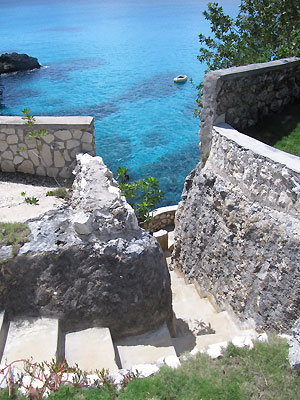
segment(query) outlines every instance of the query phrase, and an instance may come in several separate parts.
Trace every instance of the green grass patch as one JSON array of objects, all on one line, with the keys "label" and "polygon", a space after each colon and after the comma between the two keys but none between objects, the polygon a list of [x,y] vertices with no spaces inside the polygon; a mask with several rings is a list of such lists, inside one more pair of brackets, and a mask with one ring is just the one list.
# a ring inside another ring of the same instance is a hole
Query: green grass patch
[{"label": "green grass patch", "polygon": [[290,135],[286,136],[285,136],[280,140],[274,144],[274,147],[278,149],[289,153],[300,157],[300,122],[295,129],[294,129]]},{"label": "green grass patch", "polygon": [[268,399],[287,400],[300,398],[300,377],[290,367],[287,360],[288,346],[285,342],[277,337],[273,337],[268,344],[256,343],[253,350],[235,348],[232,344],[228,348],[225,357],[219,360],[212,360],[207,355],[199,354],[197,358],[185,362],[182,367],[174,371],[168,368],[163,368],[156,376],[146,379],[138,380],[130,383],[125,393],[120,395],[119,399],[133,399],[140,400],[144,399],[175,400],[228,400]]},{"label": "green grass patch", "polygon": [[67,199],[69,199],[71,196],[68,190],[64,187],[59,187],[59,188],[49,191],[46,194],[46,196],[54,196],[58,198]]},{"label": "green grass patch", "polygon": [[[300,398],[300,376],[290,368],[287,358],[288,354],[288,345],[284,340],[275,336],[270,338],[269,343],[255,343],[255,347],[251,350],[245,349],[239,349],[230,344],[224,357],[218,360],[213,360],[205,354],[200,354],[195,358],[185,362],[176,371],[164,366],[157,375],[144,379],[137,379],[128,384],[124,392],[116,392],[115,388],[109,386],[101,389],[87,389],[64,387],[58,392],[50,394],[49,399],[58,400],[62,399],[87,400],[197,400],[257,400],[261,399],[268,400],[295,400]],[[0,400],[9,399],[4,397],[0,395]]]},{"label": "green grass patch", "polygon": [[11,245],[13,249],[13,255],[16,255],[19,249],[24,243],[28,241],[28,235],[30,234],[30,230],[28,226],[24,223],[6,223],[0,222],[0,246],[7,246]]},{"label": "green grass patch", "polygon": [[9,396],[9,391],[7,387],[6,389],[0,390],[0,400],[8,400],[6,399],[13,400],[26,400],[26,397],[24,396],[19,392],[15,390],[13,390],[13,392],[11,396]]},{"label": "green grass patch", "polygon": [[265,116],[262,121],[253,127],[245,128],[242,132],[252,137],[276,148],[294,155],[300,156],[300,101],[297,101],[293,104],[288,106],[280,113]]}]

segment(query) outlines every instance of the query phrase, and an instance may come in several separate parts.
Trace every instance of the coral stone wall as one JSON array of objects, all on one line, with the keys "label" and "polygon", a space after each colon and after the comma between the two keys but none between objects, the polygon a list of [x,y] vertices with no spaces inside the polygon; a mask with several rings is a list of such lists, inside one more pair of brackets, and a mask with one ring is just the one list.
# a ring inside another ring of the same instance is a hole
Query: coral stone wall
[{"label": "coral stone wall", "polygon": [[187,278],[191,280],[196,279],[204,295],[211,294],[221,308],[234,310],[243,321],[254,321],[257,326],[265,329],[288,330],[300,313],[300,158],[270,147],[235,130],[226,123],[213,128],[210,154],[203,169],[199,164],[190,176],[183,201],[179,204],[175,224],[175,246],[173,254],[173,264],[183,270]]},{"label": "coral stone wall", "polygon": [[[92,117],[35,117],[36,121],[33,127],[29,128],[21,117],[0,116],[0,171],[7,172],[20,172],[45,176],[67,178],[71,177],[72,171],[76,164],[76,154],[81,153],[88,153],[95,156],[94,121]],[[47,132],[47,136],[41,136],[39,140],[29,137],[28,133],[31,131],[39,131],[41,128]]]},{"label": "coral stone wall", "polygon": [[178,205],[173,205],[175,206],[168,206],[159,208],[155,210],[151,213],[151,221],[146,225],[147,230],[154,232],[159,230],[169,225],[174,225],[175,215],[175,213],[178,207]]},{"label": "coral stone wall", "polygon": [[203,97],[202,98],[203,108],[201,114],[201,128],[200,132],[201,144],[201,150],[204,155],[210,151],[211,133],[212,126],[221,122],[225,122],[231,125],[237,130],[254,125],[261,120],[265,115],[282,110],[288,104],[300,97],[300,59],[294,57],[266,63],[254,64],[209,72],[204,79]]}]

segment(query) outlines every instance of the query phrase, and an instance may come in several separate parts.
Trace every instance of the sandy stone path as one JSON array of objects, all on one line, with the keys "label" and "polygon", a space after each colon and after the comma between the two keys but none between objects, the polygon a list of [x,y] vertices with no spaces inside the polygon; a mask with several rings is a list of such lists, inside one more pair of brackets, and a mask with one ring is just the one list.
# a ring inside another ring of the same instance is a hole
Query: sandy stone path
[{"label": "sandy stone path", "polygon": [[[0,182],[0,222],[24,222],[28,220],[39,216],[50,210],[57,209],[65,205],[65,201],[63,199],[59,199],[54,196],[46,196],[47,191],[55,189],[52,187],[31,185],[31,184],[14,183],[10,182]],[[26,197],[36,197],[39,201],[39,205],[34,205],[25,203],[24,199],[21,195],[22,191],[26,193]]]}]

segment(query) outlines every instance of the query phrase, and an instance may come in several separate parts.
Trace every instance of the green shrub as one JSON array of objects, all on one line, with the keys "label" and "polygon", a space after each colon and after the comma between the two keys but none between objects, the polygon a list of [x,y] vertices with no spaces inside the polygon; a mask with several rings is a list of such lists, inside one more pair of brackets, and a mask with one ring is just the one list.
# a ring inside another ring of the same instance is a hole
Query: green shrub
[{"label": "green shrub", "polygon": [[159,183],[156,178],[150,176],[136,182],[129,182],[130,178],[129,177],[127,168],[123,167],[119,167],[118,172],[117,179],[122,193],[126,198],[129,204],[132,206],[136,213],[139,222],[146,223],[150,222],[151,218],[150,213],[156,206],[163,197],[163,192],[159,188]]},{"label": "green shrub", "polygon": [[67,199],[69,199],[71,196],[69,191],[64,187],[59,187],[55,189],[47,192],[46,195],[47,196],[54,196],[58,198]]}]

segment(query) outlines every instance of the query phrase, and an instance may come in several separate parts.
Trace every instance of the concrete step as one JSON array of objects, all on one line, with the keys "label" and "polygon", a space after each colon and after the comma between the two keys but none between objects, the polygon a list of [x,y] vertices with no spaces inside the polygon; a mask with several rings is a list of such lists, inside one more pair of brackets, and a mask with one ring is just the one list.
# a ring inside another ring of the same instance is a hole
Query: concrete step
[{"label": "concrete step", "polygon": [[176,315],[176,318],[178,318],[186,320],[190,319],[197,320],[202,320],[209,316],[217,313],[215,309],[209,301],[208,299],[200,297],[194,285],[192,284],[186,284],[184,278],[180,277],[176,271],[170,271],[173,299],[173,309]]},{"label": "concrete step", "polygon": [[227,311],[222,311],[222,312],[214,314],[210,316],[209,321],[213,330],[218,334],[219,333],[226,333],[234,335],[239,333],[241,330],[235,322],[231,317]]},{"label": "concrete step", "polygon": [[245,336],[256,337],[257,333],[254,329],[242,330],[225,329],[223,330],[218,330],[219,333],[205,334],[193,336],[192,332],[188,332],[185,334],[172,339],[172,342],[178,356],[185,352],[189,352],[196,348],[200,350],[206,349],[209,345],[218,343],[231,341],[234,337],[239,336]]},{"label": "concrete step", "polygon": [[176,338],[172,338],[172,342],[178,356],[183,353],[197,348],[201,350],[212,344],[231,340],[236,336],[254,336],[258,334],[252,329],[246,330],[242,330],[227,311],[218,312],[207,298],[201,298],[198,293],[194,284],[186,284],[183,273],[176,271],[170,271],[173,299],[173,307],[176,317],[176,327],[177,333]]},{"label": "concrete step", "polygon": [[159,358],[169,356],[176,356],[176,354],[169,331],[165,323],[162,327],[156,330],[145,334],[126,338],[115,341],[115,346],[117,350],[122,368],[130,368],[135,365],[139,364],[152,363],[156,362]]},{"label": "concrete step", "polygon": [[[58,320],[46,318],[27,318],[25,319],[16,319],[11,321],[10,324],[5,347],[2,358],[1,363],[9,363],[16,360],[33,358],[34,362],[51,361],[52,359],[56,359],[58,342]],[[22,370],[22,363],[17,367]]]},{"label": "concrete step", "polygon": [[241,330],[237,332],[234,334],[231,332],[225,332],[217,334],[210,335],[206,335],[198,336],[196,339],[196,345],[195,347],[200,350],[202,350],[206,349],[209,345],[223,342],[227,341],[227,342],[231,341],[234,337],[239,336],[239,337],[244,336],[256,337],[258,333],[254,330],[248,329],[250,330]]},{"label": "concrete step", "polygon": [[1,311],[0,314],[0,362],[1,362],[2,357],[5,346],[5,342],[6,343],[9,326],[9,322],[4,311]]},{"label": "concrete step", "polygon": [[115,352],[109,328],[90,328],[84,330],[66,334],[65,339],[65,357],[69,365],[73,366],[78,363],[79,368],[88,372],[97,370],[108,369],[112,373],[116,372],[118,369],[115,359]]},{"label": "concrete step", "polygon": [[174,231],[170,231],[169,233],[168,231],[168,249],[171,253],[173,251],[174,247]]}]

